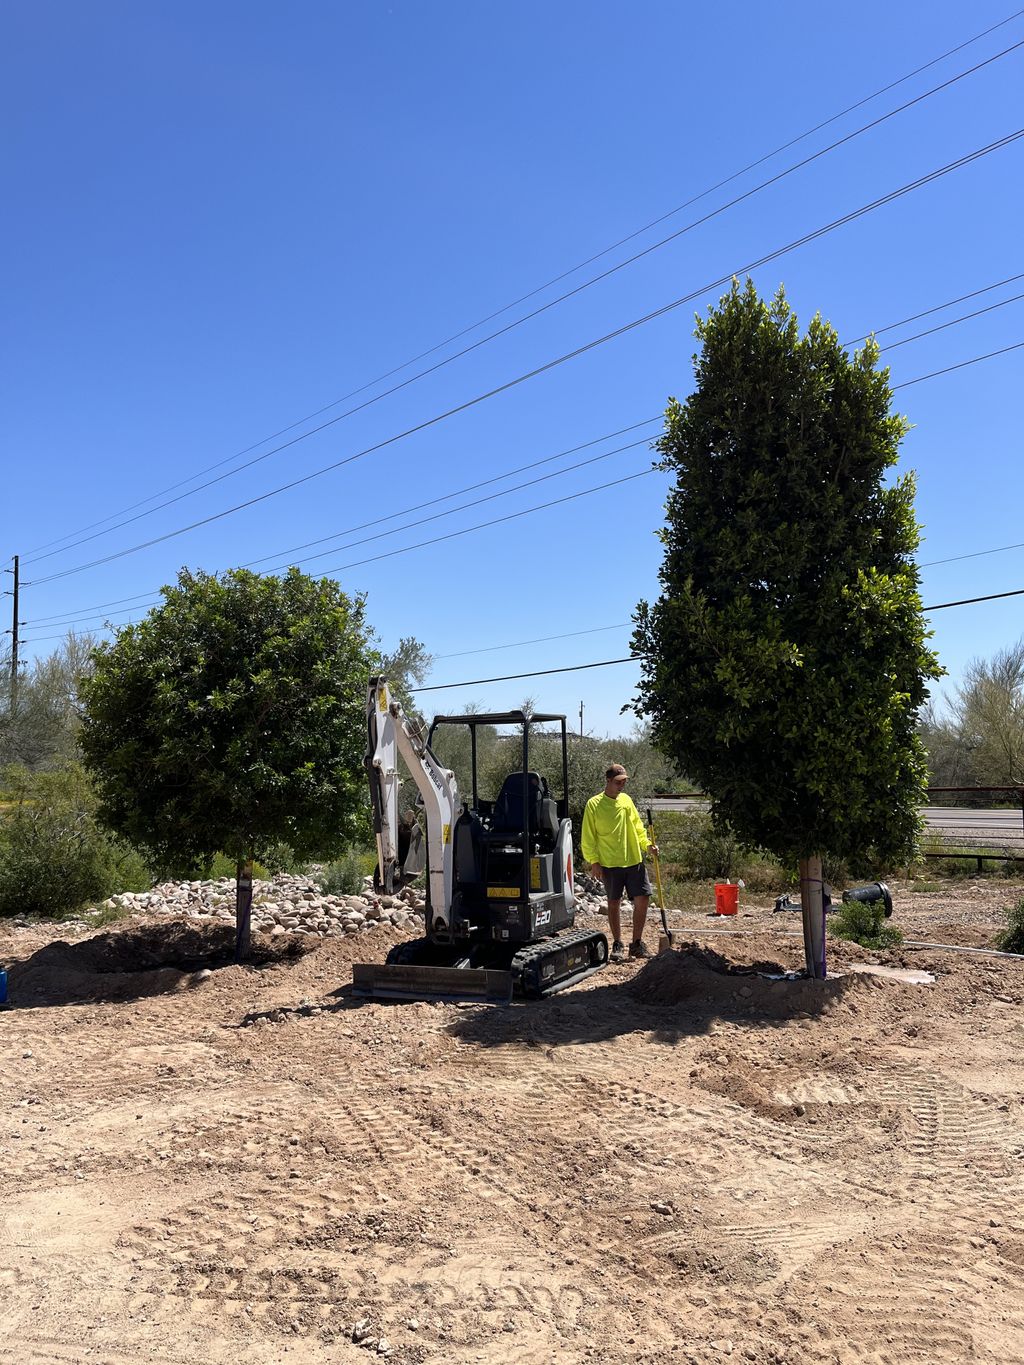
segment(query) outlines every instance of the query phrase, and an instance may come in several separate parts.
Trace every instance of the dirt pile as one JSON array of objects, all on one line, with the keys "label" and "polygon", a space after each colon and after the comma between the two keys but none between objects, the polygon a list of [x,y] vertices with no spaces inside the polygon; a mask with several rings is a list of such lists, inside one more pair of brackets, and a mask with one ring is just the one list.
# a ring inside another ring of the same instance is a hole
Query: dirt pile
[{"label": "dirt pile", "polygon": [[[101,933],[74,943],[58,940],[44,945],[24,960],[12,964],[9,971],[9,991],[13,1003],[38,1005],[102,999],[123,1000],[168,992],[205,980],[211,971],[233,964],[235,937],[232,926],[182,921],[140,924],[127,929]],[[253,933],[250,962],[255,966],[299,958],[319,947],[320,939],[310,936],[275,937]]]},{"label": "dirt pile", "polygon": [[737,967],[716,951],[690,943],[653,958],[633,980],[630,990],[644,1004],[678,1006],[703,1012],[757,1014],[764,1017],[787,1018],[797,1015],[816,1015],[827,1011],[853,992],[869,992],[877,984],[864,977],[836,976],[820,981],[783,976],[786,969],[777,962],[758,962],[750,966]]}]

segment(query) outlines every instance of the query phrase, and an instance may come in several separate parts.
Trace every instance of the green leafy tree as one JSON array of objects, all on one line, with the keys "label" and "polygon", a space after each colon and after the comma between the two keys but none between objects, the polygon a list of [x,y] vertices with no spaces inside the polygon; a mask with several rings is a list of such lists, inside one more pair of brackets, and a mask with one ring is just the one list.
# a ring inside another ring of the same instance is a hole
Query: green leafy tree
[{"label": "green leafy tree", "polygon": [[955,722],[957,748],[974,783],[1009,785],[1024,783],[1024,637],[998,652],[989,660],[974,659],[969,662],[951,707]]},{"label": "green leafy tree", "polygon": [[[34,660],[22,672],[17,689],[13,694],[6,686],[0,687],[0,765],[19,765],[32,771],[66,767],[77,760],[77,739],[79,724],[77,693],[79,681],[90,670],[94,636],[69,633],[63,643],[48,656]],[[0,678],[6,679],[11,664],[8,650],[5,656],[0,653]]]},{"label": "green leafy tree", "polygon": [[238,867],[238,955],[247,954],[252,865],[286,842],[298,857],[331,857],[369,832],[364,769],[366,681],[381,663],[365,621],[364,598],[349,598],[332,580],[314,580],[293,568],[282,578],[235,570],[220,577],[182,571],[176,586],[163,588],[164,603],[94,652],[94,674],[82,683],[83,720],[80,747],[100,793],[100,818],[134,845],[148,849],[159,865],[200,868],[220,850],[228,854]]},{"label": "green leafy tree", "polygon": [[915,724],[930,680],[942,672],[927,646],[914,555],[919,538],[913,510],[914,480],[909,474],[885,483],[908,423],[890,410],[891,390],[873,339],[850,358],[830,325],[816,316],[803,337],[781,290],[771,302],[761,301],[750,281],[731,290],[697,327],[696,389],[684,404],[671,399],[659,452],[676,479],[667,499],[661,595],[653,606],[641,602],[635,617],[634,650],[642,656],[642,686],[634,708],[651,718],[655,742],[710,796],[713,816],[747,844],[800,863],[808,969],[824,975],[821,857],[888,862],[909,859],[916,843],[927,765]]}]

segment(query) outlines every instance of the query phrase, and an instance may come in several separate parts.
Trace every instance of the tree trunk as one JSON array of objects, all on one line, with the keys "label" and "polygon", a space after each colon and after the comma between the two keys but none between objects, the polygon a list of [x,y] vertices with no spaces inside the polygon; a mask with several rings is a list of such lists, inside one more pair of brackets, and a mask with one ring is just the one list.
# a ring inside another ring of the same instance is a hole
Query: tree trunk
[{"label": "tree trunk", "polygon": [[808,975],[816,979],[826,978],[825,925],[822,867],[821,856],[812,856],[799,861],[800,888],[806,964]]},{"label": "tree trunk", "polygon": [[249,959],[251,948],[251,917],[253,870],[253,861],[250,857],[244,861],[239,861],[236,866],[236,938],[235,961],[240,962]]}]

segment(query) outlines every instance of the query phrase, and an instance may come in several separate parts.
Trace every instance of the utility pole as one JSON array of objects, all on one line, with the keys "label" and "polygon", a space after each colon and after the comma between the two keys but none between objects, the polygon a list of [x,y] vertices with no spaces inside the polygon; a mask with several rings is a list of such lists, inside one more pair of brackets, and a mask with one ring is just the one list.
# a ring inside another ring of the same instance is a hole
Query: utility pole
[{"label": "utility pole", "polygon": [[579,710],[580,726],[580,738],[584,737],[584,703],[581,699]]},{"label": "utility pole", "polygon": [[19,624],[19,555],[14,555],[13,560],[13,569],[5,571],[13,573],[13,608],[12,627],[10,631],[12,638],[11,671],[10,682],[10,706],[12,713],[16,707],[18,684]]}]

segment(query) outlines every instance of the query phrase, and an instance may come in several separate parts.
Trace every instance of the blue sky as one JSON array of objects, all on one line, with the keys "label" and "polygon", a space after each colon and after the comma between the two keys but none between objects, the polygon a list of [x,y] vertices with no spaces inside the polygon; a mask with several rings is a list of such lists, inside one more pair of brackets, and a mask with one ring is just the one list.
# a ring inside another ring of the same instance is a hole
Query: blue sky
[{"label": "blue sky", "polygon": [[[410,377],[908,100],[1024,39],[1024,13],[448,347],[302,425],[301,420],[511,303],[804,132],[1012,14],[997,3],[815,4],[442,4],[72,3],[10,1],[1,19],[3,342],[1,558],[21,555],[26,653],[49,651],[69,620],[97,629],[156,592],[183,565],[214,570],[295,562],[369,595],[369,613],[385,647],[413,634],[437,657],[431,683],[613,659],[628,653],[629,616],[639,598],[656,596],[664,474],[639,475],[651,462],[643,444],[528,488],[514,486],[656,432],[656,424],[404,517],[393,515],[655,416],[692,386],[693,310],[715,301],[721,288],[472,407],[253,506],[95,567],[84,568],[384,442],[709,283],[910,181],[1024,126],[1024,48],[1011,52],[519,327],[316,434],[159,511],[142,501],[176,484],[173,498],[282,442],[258,443],[296,422],[287,440]],[[762,293],[783,284],[803,321],[820,309],[848,340],[1023,272],[1024,141],[1018,141],[752,272]],[[898,391],[898,405],[914,423],[901,464],[918,471],[923,563],[1022,541],[1020,403],[1024,349]],[[426,710],[517,705],[524,695],[574,716],[583,700],[587,729],[614,733],[637,678],[628,666],[425,695]],[[895,384],[1024,340],[1024,300],[891,351]],[[1021,598],[934,613],[935,644],[950,675],[1024,633]],[[922,569],[926,604],[1024,587],[1022,549]],[[1024,291],[1021,279],[879,338],[894,341]],[[395,550],[576,493],[576,500],[403,554]]]}]

